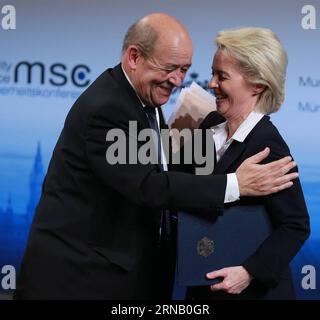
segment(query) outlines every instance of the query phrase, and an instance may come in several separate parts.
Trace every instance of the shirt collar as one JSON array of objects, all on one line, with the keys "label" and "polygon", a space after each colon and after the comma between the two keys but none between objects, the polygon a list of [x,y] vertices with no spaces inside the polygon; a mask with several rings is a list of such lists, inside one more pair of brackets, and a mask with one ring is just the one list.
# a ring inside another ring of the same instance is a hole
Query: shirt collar
[{"label": "shirt collar", "polygon": [[143,107],[145,107],[146,106],[141,99],[137,93],[136,89],[135,88],[130,79],[126,73],[121,63],[121,67],[124,74],[127,80],[131,86],[134,90],[137,95],[137,96],[139,99]]},{"label": "shirt collar", "polygon": [[[261,119],[261,118],[265,115],[259,112],[254,110],[248,115],[248,116],[241,124],[233,135],[229,140],[235,140],[242,143],[255,126]],[[227,121],[224,122],[216,126],[212,127],[213,132],[216,134],[222,133],[222,132],[226,133],[228,132]]]}]

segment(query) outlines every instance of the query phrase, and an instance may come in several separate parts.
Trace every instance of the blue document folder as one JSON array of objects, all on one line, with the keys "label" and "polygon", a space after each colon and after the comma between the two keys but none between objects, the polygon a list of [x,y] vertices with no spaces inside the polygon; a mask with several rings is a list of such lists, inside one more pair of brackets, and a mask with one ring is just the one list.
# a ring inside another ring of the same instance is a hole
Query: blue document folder
[{"label": "blue document folder", "polygon": [[198,216],[182,212],[178,212],[178,238],[177,281],[180,286],[201,286],[213,284],[221,281],[221,279],[207,280],[206,273],[226,267],[241,265],[245,259],[256,251],[256,250],[272,231],[272,225],[268,214],[264,206],[258,205],[237,205],[224,210],[223,215],[217,217],[215,221],[205,219]]}]

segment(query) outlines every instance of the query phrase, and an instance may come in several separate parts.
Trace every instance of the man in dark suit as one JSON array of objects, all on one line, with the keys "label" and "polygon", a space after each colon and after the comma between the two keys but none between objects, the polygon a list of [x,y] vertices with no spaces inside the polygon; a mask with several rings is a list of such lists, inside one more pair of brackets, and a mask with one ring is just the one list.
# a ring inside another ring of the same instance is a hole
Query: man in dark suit
[{"label": "man in dark suit", "polygon": [[[143,129],[157,126],[162,112],[157,108],[167,102],[174,87],[180,86],[191,63],[192,53],[191,39],[184,27],[175,18],[162,14],[153,14],[142,19],[129,28],[124,41],[121,64],[104,72],[78,99],[67,116],[64,127],[54,150],[43,186],[42,195],[36,211],[23,261],[15,295],[15,299],[133,299],[170,298],[171,281],[173,270],[168,254],[163,254],[165,239],[164,233],[159,237],[163,209],[195,209],[215,215],[222,208],[231,183],[226,175],[195,176],[190,174],[175,172],[167,172],[166,164],[110,164],[105,154],[111,143],[105,137],[111,129],[119,129],[126,134],[127,139],[141,146],[137,138],[129,133],[129,121],[136,121],[138,133]],[[294,174],[285,174],[295,165],[287,158],[266,166],[256,164],[268,155],[267,149],[244,163],[234,175],[241,195],[257,195],[273,193],[291,186]],[[160,120],[160,126],[164,128],[164,123]]]}]

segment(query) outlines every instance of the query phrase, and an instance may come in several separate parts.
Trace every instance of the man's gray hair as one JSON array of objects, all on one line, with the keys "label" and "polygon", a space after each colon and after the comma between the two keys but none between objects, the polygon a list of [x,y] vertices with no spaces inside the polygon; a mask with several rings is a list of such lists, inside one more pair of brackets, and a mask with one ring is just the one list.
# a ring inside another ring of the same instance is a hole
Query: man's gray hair
[{"label": "man's gray hair", "polygon": [[156,42],[158,38],[158,32],[151,26],[147,23],[143,22],[140,20],[131,25],[126,34],[123,42],[122,51],[122,56],[130,45],[136,45],[140,50],[143,56],[146,58],[150,57],[153,53]]}]

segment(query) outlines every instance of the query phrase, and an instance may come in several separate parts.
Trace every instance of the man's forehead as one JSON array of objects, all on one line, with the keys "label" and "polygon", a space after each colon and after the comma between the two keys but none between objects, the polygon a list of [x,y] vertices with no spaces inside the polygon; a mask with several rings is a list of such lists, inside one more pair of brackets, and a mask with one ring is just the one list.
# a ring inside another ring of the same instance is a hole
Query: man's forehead
[{"label": "man's forehead", "polygon": [[157,61],[163,65],[178,66],[176,67],[180,66],[191,65],[192,61],[192,52],[181,52],[173,50],[164,50],[161,52],[155,52],[154,57]]}]

